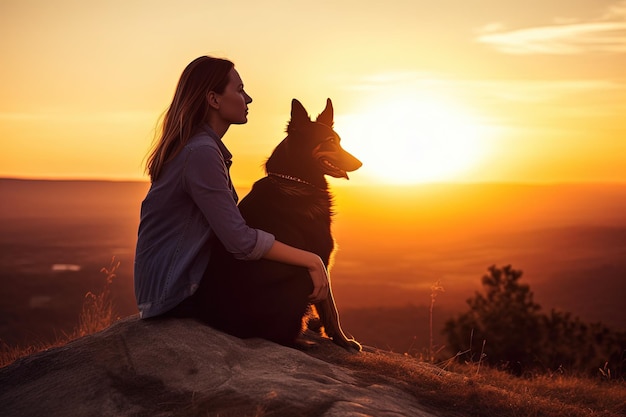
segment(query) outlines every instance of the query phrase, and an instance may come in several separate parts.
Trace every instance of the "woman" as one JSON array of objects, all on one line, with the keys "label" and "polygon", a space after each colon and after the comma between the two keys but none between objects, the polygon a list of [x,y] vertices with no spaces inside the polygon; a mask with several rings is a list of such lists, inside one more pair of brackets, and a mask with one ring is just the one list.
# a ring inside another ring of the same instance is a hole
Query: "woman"
[{"label": "woman", "polygon": [[[308,268],[312,282],[306,287],[313,289],[308,301],[317,302],[326,298],[328,293],[328,276],[324,264],[318,255],[289,246],[275,240],[273,235],[247,226],[237,207],[238,198],[230,177],[231,154],[221,140],[231,125],[247,123],[248,105],[253,99],[245,92],[242,81],[232,62],[203,55],[187,65],[180,78],[172,102],[163,119],[162,131],[147,161],[147,170],[151,179],[151,186],[142,204],[134,270],[135,294],[141,318],[162,316],[179,317],[197,317],[212,324],[212,319],[204,314],[202,297],[210,288],[197,292],[211,258],[211,244],[216,238],[235,258],[245,260],[267,259]],[[283,337],[272,337],[275,331],[246,335],[266,337],[282,343],[290,343]],[[270,329],[276,323],[266,323]]]}]

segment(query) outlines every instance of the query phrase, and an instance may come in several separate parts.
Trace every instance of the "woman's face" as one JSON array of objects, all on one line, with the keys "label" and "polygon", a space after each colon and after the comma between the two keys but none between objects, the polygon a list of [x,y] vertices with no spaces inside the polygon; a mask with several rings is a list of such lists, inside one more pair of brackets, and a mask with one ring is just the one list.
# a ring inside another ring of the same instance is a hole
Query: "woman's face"
[{"label": "woman's face", "polygon": [[252,102],[252,98],[245,92],[241,78],[234,68],[230,72],[229,77],[229,81],[222,94],[216,94],[219,103],[218,112],[221,119],[228,124],[243,124],[247,123],[248,104]]}]

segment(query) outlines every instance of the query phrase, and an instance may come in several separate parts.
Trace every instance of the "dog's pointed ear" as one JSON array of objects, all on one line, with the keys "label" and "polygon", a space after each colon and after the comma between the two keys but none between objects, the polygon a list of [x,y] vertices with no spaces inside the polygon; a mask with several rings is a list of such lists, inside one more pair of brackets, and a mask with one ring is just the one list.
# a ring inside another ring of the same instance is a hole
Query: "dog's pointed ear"
[{"label": "dog's pointed ear", "polygon": [[309,115],[304,107],[297,99],[293,99],[292,102],[291,119],[288,125],[287,129],[288,133],[297,130],[299,126],[311,122]]},{"label": "dog's pointed ear", "polygon": [[329,98],[327,99],[326,108],[319,115],[316,120],[316,122],[318,122],[328,126],[332,128],[334,123],[334,113],[331,99]]}]

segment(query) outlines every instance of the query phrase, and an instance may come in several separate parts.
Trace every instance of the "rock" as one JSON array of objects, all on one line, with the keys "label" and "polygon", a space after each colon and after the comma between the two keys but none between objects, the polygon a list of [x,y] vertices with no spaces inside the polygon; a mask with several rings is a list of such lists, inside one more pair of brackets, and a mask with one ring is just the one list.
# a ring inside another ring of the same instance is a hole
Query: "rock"
[{"label": "rock", "polygon": [[192,320],[142,320],[132,317],[120,321],[104,331],[78,339],[65,345],[23,358],[0,370],[0,416],[134,416],[216,416],[258,417],[281,416],[400,416],[423,417],[433,416],[422,407],[413,396],[393,384],[377,383],[363,377],[360,372],[341,365],[341,356],[363,354],[346,352],[327,339],[316,338],[316,345],[305,351],[282,346],[260,339],[241,339],[225,334]]}]

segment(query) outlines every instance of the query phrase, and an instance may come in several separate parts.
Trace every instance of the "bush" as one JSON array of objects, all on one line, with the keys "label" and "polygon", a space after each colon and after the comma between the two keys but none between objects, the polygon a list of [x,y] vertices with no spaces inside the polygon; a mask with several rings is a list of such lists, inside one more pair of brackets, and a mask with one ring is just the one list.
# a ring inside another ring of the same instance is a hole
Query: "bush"
[{"label": "bush", "polygon": [[468,354],[470,361],[482,360],[474,346],[476,342],[484,346],[485,360],[491,365],[500,367],[518,375],[540,369],[554,371],[563,369],[614,378],[623,378],[626,364],[626,333],[613,331],[600,323],[588,324],[570,314],[552,310],[549,315],[542,314],[540,305],[534,302],[530,286],[519,283],[523,272],[508,265],[502,268],[491,266],[487,275],[483,276],[482,283],[485,294],[477,292],[474,297],[467,300],[470,310],[446,322],[444,331],[447,335],[449,348]]}]

